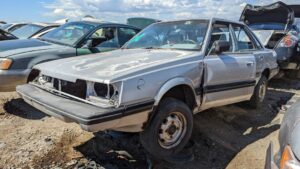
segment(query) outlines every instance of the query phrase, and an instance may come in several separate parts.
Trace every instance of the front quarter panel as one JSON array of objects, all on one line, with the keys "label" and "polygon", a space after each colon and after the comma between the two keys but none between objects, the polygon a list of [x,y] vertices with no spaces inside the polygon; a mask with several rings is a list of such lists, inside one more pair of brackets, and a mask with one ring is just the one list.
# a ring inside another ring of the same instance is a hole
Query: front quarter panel
[{"label": "front quarter panel", "polygon": [[158,67],[154,68],[150,71],[123,80],[123,84],[121,104],[125,105],[137,103],[148,100],[152,100],[155,99],[155,104],[157,105],[162,97],[168,90],[177,85],[181,85],[183,84],[191,86],[194,89],[200,86],[201,80],[201,75],[203,66],[203,62],[200,56],[196,56],[192,62],[191,60],[188,62],[180,61],[176,64],[170,64],[169,66],[165,65],[161,65]]}]

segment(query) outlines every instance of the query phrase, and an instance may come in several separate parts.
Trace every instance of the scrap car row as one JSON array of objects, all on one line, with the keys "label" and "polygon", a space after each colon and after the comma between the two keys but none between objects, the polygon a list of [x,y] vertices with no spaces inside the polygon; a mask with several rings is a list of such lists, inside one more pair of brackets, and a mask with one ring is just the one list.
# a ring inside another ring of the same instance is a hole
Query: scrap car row
[{"label": "scrap car row", "polygon": [[[267,91],[268,80],[276,76],[289,75],[298,75],[300,56],[299,40],[300,36],[300,6],[290,6],[280,2],[266,6],[255,6],[247,5],[241,15],[240,22],[214,18],[172,21],[164,21],[142,18],[130,18],[127,25],[107,22],[87,21],[68,22],[60,26],[56,24],[6,24],[2,26],[0,48],[0,92],[16,90],[27,103],[47,114],[68,122],[74,122],[80,125],[82,129],[92,132],[111,130],[126,132],[139,132],[142,145],[147,151],[159,158],[165,159],[173,156],[183,150],[190,139],[193,127],[193,115],[210,108],[246,101],[252,108],[259,108],[263,102]],[[270,156],[267,166],[275,168],[277,163]],[[290,144],[286,142],[281,145],[281,151]],[[289,160],[281,162],[282,166],[289,164]]]}]

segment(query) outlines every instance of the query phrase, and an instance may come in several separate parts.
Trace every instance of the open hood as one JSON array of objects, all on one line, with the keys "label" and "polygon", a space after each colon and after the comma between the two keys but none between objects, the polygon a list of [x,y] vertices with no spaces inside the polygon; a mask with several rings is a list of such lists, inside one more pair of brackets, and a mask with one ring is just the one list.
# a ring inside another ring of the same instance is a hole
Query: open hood
[{"label": "open hood", "polygon": [[277,23],[287,25],[287,26],[293,23],[295,15],[293,9],[289,6],[284,3],[279,1],[279,2],[274,3],[266,6],[253,6],[249,4],[246,5],[241,15],[240,20],[241,21],[248,25],[264,23]]},{"label": "open hood", "polygon": [[295,19],[296,18],[300,18],[300,5],[288,5],[294,12]]},{"label": "open hood", "polygon": [[135,18],[128,18],[127,20],[127,24],[133,26],[134,26],[138,28],[143,29],[150,25],[154,23],[161,22],[161,20],[154,19],[150,18],[145,18],[137,17]]}]

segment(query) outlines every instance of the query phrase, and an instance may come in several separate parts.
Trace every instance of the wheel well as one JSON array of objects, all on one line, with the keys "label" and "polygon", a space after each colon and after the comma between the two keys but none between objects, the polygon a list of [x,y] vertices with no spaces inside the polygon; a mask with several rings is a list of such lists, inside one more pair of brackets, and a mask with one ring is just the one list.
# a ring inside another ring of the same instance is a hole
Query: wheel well
[{"label": "wheel well", "polygon": [[161,100],[167,97],[169,97],[177,99],[187,104],[191,109],[192,111],[196,106],[196,102],[194,93],[190,86],[184,85],[179,85],[172,88],[166,93],[164,95]]},{"label": "wheel well", "polygon": [[262,73],[262,75],[264,75],[268,80],[270,75],[270,70],[269,69],[265,69]]},{"label": "wheel well", "polygon": [[32,81],[35,80],[35,79],[38,75],[39,77],[40,71],[36,69],[33,69],[30,73],[27,79],[27,83]]}]

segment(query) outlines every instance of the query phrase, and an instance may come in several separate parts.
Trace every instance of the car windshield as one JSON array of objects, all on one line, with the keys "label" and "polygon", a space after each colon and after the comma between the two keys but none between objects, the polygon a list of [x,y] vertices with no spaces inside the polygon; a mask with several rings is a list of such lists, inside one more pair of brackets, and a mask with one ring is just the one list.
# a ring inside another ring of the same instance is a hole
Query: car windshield
[{"label": "car windshield", "polygon": [[26,39],[33,35],[34,34],[38,31],[42,29],[43,27],[43,26],[31,24],[27,24],[29,25],[26,25],[12,31],[11,33],[20,39]]},{"label": "car windshield", "polygon": [[72,22],[74,23],[68,23],[49,32],[42,36],[41,37],[40,39],[53,42],[53,43],[57,43],[69,45],[73,46],[84,36],[93,30],[96,27],[93,25],[89,25],[91,24]]},{"label": "car windshield", "polygon": [[168,49],[191,50],[200,50],[202,46],[207,30],[208,26],[208,20],[191,20],[189,21],[181,21],[171,22],[159,23],[152,25],[148,27],[129,41],[124,47],[125,48],[156,48]]}]

